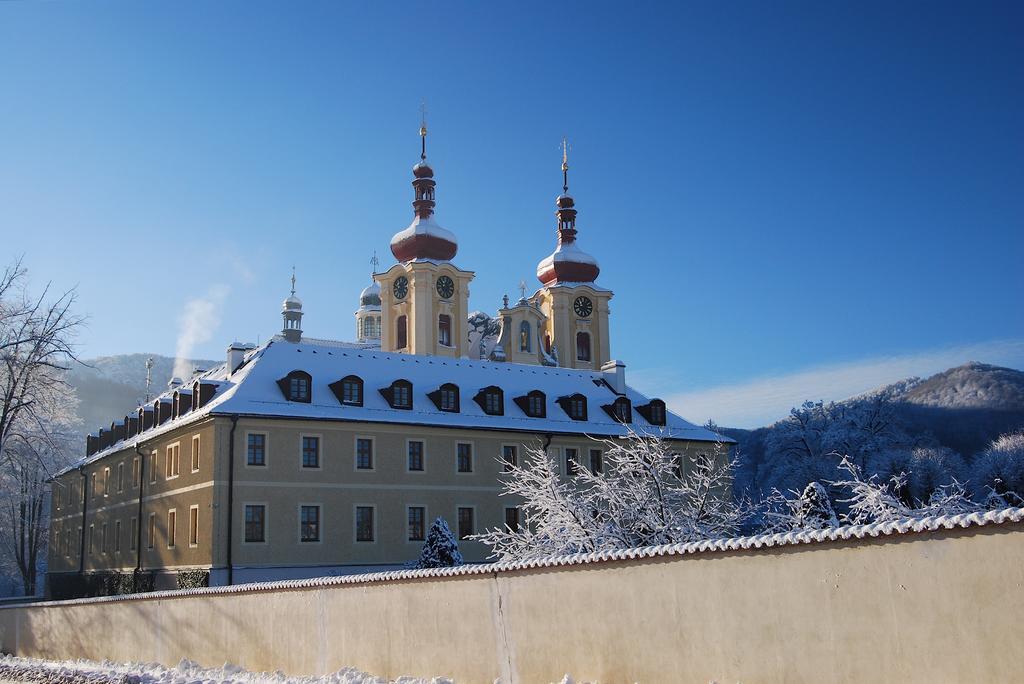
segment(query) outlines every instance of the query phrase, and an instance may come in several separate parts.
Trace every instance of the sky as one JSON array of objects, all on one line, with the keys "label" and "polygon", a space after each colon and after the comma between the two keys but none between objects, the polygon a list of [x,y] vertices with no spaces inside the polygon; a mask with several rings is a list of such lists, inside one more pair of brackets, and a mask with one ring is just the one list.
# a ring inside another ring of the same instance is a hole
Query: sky
[{"label": "sky", "polygon": [[515,3],[160,2],[102,2],[0,2],[0,253],[6,263],[23,254],[34,287],[78,288],[78,311],[89,318],[77,341],[82,357],[138,352],[220,359],[230,340],[263,341],[281,328],[280,308],[294,264],[309,336],[352,339],[358,292],[369,283],[373,253],[390,266],[389,238],[412,220],[411,165],[418,160],[421,101],[428,107],[428,154],[437,177],[437,221],[460,238],[456,265],[475,271],[470,307],[493,313],[522,280],[536,288],[535,266],[555,245],[554,199],[561,190],[560,140],[570,139],[570,191],[577,200],[579,244],[602,264],[598,283],[612,289],[612,355],[626,363],[629,382],[693,420],[752,428],[778,418],[804,399],[840,399],[910,375],[926,375],[973,359],[1024,369],[1024,52],[1022,3]]}]

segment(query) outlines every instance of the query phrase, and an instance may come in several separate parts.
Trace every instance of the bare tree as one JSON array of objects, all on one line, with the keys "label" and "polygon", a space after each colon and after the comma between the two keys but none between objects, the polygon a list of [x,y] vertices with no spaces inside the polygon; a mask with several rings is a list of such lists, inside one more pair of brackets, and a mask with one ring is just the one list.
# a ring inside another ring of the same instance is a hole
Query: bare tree
[{"label": "bare tree", "polygon": [[517,529],[494,529],[475,537],[492,547],[492,556],[504,560],[525,560],[543,557],[734,536],[749,513],[749,505],[733,500],[731,484],[736,462],[730,459],[725,445],[716,445],[691,458],[675,452],[671,443],[658,437],[632,433],[625,438],[605,441],[605,468],[593,471],[580,464],[567,464],[572,470],[563,475],[552,457],[539,447],[529,448],[522,464],[504,463],[507,473],[503,494],[521,499],[522,523]]},{"label": "bare tree", "polygon": [[27,287],[27,271],[20,259],[0,274],[0,492],[4,497],[4,547],[13,555],[27,593],[34,593],[37,562],[42,557],[47,537],[46,502],[46,481],[67,460],[76,399],[65,373],[77,359],[73,346],[74,336],[84,320],[73,313],[76,294],[74,288],[53,297],[49,283],[38,297],[31,297]]}]

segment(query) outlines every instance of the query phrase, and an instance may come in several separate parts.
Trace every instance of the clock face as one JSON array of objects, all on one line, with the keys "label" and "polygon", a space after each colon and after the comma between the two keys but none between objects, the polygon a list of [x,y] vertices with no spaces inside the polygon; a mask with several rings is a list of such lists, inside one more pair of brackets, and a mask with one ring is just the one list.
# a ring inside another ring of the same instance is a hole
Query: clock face
[{"label": "clock face", "polygon": [[449,276],[441,276],[436,283],[436,289],[439,295],[443,298],[448,299],[452,297],[454,293],[454,282]]},{"label": "clock face", "polygon": [[573,307],[576,314],[582,318],[587,318],[593,313],[593,305],[590,299],[584,296],[580,296],[575,299]]},{"label": "clock face", "polygon": [[405,298],[408,292],[408,280],[405,276],[401,276],[395,280],[393,284],[393,291],[395,298],[400,300]]}]

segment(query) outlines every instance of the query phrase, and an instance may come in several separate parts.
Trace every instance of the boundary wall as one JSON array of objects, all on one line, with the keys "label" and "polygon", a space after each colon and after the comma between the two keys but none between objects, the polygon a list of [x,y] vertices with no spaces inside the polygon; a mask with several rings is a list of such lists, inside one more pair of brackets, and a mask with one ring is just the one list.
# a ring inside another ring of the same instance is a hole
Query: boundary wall
[{"label": "boundary wall", "polygon": [[578,681],[623,682],[968,682],[1017,680],[1024,668],[1019,618],[1024,614],[1024,507],[991,512],[563,557],[523,563],[468,566],[451,569],[394,572],[0,607],[0,645],[4,652],[26,657],[159,662],[172,667],[185,657],[209,667],[231,662],[249,669],[313,676],[352,666],[383,677],[445,675],[460,682],[555,682],[568,672]]}]

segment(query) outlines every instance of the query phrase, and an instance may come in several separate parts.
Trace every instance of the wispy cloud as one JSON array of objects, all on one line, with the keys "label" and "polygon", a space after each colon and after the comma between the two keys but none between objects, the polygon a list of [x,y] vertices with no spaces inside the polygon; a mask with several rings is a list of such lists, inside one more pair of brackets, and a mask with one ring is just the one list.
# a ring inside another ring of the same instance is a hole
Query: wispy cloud
[{"label": "wispy cloud", "polygon": [[745,382],[695,390],[667,396],[665,400],[673,410],[694,422],[703,422],[710,418],[722,426],[757,427],[771,423],[786,415],[790,409],[806,400],[841,400],[911,376],[924,377],[970,361],[976,361],[1019,368],[1024,367],[1024,340],[998,340],[988,342],[924,351],[913,354],[865,359],[851,362],[808,368],[786,374],[752,379]]}]

